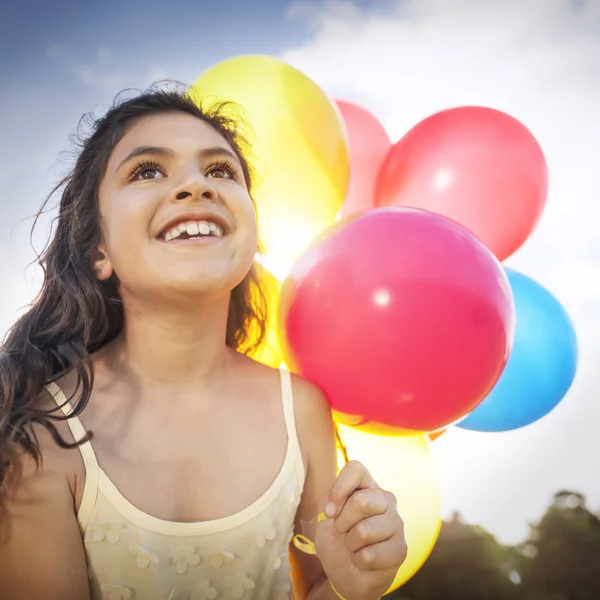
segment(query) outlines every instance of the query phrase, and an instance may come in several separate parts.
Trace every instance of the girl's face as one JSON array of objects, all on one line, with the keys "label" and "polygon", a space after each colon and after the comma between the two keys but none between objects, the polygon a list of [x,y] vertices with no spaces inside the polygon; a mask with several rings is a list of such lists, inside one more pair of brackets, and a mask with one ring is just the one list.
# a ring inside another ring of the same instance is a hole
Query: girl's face
[{"label": "girl's face", "polygon": [[178,292],[199,295],[228,293],[245,277],[252,263],[258,245],[256,216],[239,161],[225,139],[204,121],[183,112],[146,117],[137,122],[114,148],[99,190],[99,206],[103,235],[103,242],[96,268],[99,278],[105,279],[115,272],[119,279],[121,293],[124,297],[138,296],[167,298]]}]

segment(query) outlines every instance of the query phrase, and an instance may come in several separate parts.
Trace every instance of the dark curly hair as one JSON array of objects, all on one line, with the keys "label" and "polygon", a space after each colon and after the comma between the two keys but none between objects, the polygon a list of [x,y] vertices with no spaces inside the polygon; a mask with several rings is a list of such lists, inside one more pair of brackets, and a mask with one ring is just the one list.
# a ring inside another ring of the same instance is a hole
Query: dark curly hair
[{"label": "dark curly hair", "polygon": [[[39,466],[40,452],[38,441],[29,426],[37,422],[49,431],[58,445],[64,448],[73,448],[90,438],[90,434],[78,442],[68,443],[60,436],[54,422],[66,419],[56,408],[43,411],[37,401],[46,385],[74,369],[77,375],[77,386],[70,398],[76,416],[83,411],[90,398],[94,376],[91,354],[116,337],[123,327],[123,308],[118,291],[118,282],[114,275],[107,281],[99,281],[93,271],[93,256],[101,240],[98,201],[98,190],[113,148],[138,119],[153,115],[176,112],[186,113],[206,122],[224,137],[239,158],[247,186],[251,189],[251,171],[244,153],[248,147],[243,132],[243,124],[233,115],[240,114],[231,103],[214,103],[208,108],[191,95],[187,87],[160,84],[132,98],[121,100],[119,95],[107,113],[98,120],[87,114],[81,122],[91,121],[91,133],[81,138],[74,168],[50,193],[36,217],[34,227],[53,195],[62,190],[55,232],[38,261],[45,273],[41,290],[27,312],[12,326],[0,348],[0,487],[18,451],[28,452]],[[264,339],[267,316],[267,307],[260,283],[255,263],[245,278],[231,293],[225,344],[247,354],[257,348]]]}]

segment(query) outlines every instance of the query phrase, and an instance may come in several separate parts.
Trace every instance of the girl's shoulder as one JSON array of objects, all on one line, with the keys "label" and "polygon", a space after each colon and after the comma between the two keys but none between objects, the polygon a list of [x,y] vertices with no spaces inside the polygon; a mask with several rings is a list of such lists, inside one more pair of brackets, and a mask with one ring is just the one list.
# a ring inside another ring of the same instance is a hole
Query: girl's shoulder
[{"label": "girl's shoulder", "polygon": [[[61,447],[50,429],[41,423],[32,423],[28,428],[38,442],[40,454],[39,464],[28,454],[22,453],[20,460],[24,469],[32,476],[38,477],[50,485],[61,486],[66,484],[73,498],[73,504],[75,512],[80,503],[85,479],[85,469],[82,457],[78,448],[65,448]],[[53,411],[52,415],[61,416],[64,414],[58,408],[57,401],[62,401],[58,398],[54,399],[49,390],[45,389],[35,400],[33,407],[45,411]],[[65,419],[60,420],[52,419],[51,424],[60,438],[69,444],[75,443],[75,439]],[[70,378],[67,377],[56,382],[63,395],[68,398],[71,392]]]},{"label": "girl's shoulder", "polygon": [[[323,452],[330,452],[335,446],[336,435],[329,402],[324,392],[319,386],[298,374],[290,373],[290,377],[294,417],[297,434],[305,465],[309,463],[311,455],[318,455]],[[256,380],[260,380],[262,385],[272,391],[273,396],[279,396],[279,386],[282,382],[285,387],[286,383],[282,378],[280,370],[257,363],[249,359],[245,359],[254,364],[246,363],[253,371]]]},{"label": "girl's shoulder", "polygon": [[[11,454],[11,461],[5,474],[0,521],[0,578],[8,597],[31,598],[37,597],[52,598],[89,598],[84,551],[76,515],[75,491],[77,479],[81,474],[77,461],[79,451],[60,448],[47,428],[39,423],[28,425],[29,432],[38,443],[41,461],[37,462],[29,453],[20,448]],[[47,410],[54,401],[44,393],[34,403],[35,407]],[[69,430],[65,423],[53,421],[57,431],[65,440],[69,440]],[[31,568],[34,564],[36,576],[31,578]]]},{"label": "girl's shoulder", "polygon": [[336,440],[335,428],[332,417],[330,405],[326,396],[322,389],[312,382],[298,375],[292,374],[292,387],[294,399],[294,410],[299,441],[306,465],[310,466],[311,463],[322,461],[324,456],[335,454]]},{"label": "girl's shoulder", "polygon": [[291,373],[291,378],[295,409],[296,416],[300,422],[310,422],[316,419],[319,422],[327,423],[331,421],[331,412],[329,403],[325,394],[319,386],[299,375]]},{"label": "girl's shoulder", "polygon": [[[295,418],[299,428],[317,424],[326,425],[330,424],[332,420],[330,405],[324,392],[319,386],[300,375],[290,372],[289,376],[291,387]],[[260,381],[261,386],[271,391],[273,396],[280,396],[280,384],[286,385],[285,378],[282,382],[282,378],[287,376],[281,374],[281,370],[257,362],[247,357],[242,357],[246,367],[252,369],[252,374],[254,381]]]}]

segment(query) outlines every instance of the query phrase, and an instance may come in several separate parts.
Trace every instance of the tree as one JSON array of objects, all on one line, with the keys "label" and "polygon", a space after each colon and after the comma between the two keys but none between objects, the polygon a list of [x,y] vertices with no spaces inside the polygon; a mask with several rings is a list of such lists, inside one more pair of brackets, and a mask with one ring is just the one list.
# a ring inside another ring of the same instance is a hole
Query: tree
[{"label": "tree", "polygon": [[580,493],[564,490],[555,494],[553,501],[537,525],[532,525],[527,541],[515,547],[503,546],[489,533],[482,528],[464,523],[458,513],[443,524],[438,541],[429,559],[416,575],[402,587],[387,597],[394,600],[600,600],[600,518],[586,507],[585,497]]},{"label": "tree", "polygon": [[519,588],[510,578],[510,568],[514,561],[514,549],[500,545],[492,535],[480,527],[465,524],[457,512],[451,520],[442,524],[440,535],[431,555],[425,564],[414,577],[398,590],[389,595],[389,599],[400,600],[513,600],[519,598]]},{"label": "tree", "polygon": [[518,548],[518,553],[513,564],[521,576],[521,587],[524,600],[598,600],[600,596],[600,518],[587,509],[584,496],[576,492],[564,490],[555,494],[553,502],[538,524],[532,527],[528,540]]}]

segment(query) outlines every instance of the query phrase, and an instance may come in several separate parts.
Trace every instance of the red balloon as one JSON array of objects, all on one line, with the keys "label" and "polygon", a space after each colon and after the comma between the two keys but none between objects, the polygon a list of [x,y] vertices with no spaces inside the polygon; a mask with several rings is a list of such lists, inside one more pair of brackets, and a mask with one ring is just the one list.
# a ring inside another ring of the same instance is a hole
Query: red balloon
[{"label": "red balloon", "polygon": [[463,225],[483,241],[500,260],[504,260],[518,249],[530,235],[540,218],[545,205],[548,187],[547,165],[539,144],[527,128],[512,117],[500,111],[483,107],[460,107],[437,113],[419,123],[394,145],[385,159],[378,177],[375,205],[380,206],[407,206],[425,209],[448,217]]},{"label": "red balloon", "polygon": [[351,171],[348,190],[340,215],[345,216],[374,207],[374,198],[377,176],[382,163],[391,147],[391,140],[381,123],[367,110],[355,104],[346,101],[336,100],[337,105],[342,115],[348,135]]},{"label": "red balloon", "polygon": [[449,425],[474,409],[486,396],[500,376],[509,354],[514,334],[514,305],[506,273],[492,253],[466,229],[443,217],[416,209],[391,208],[370,210],[348,217],[327,229],[296,262],[282,286],[279,309],[279,328],[286,365],[319,385],[327,395],[339,422],[376,433],[433,431]]}]

